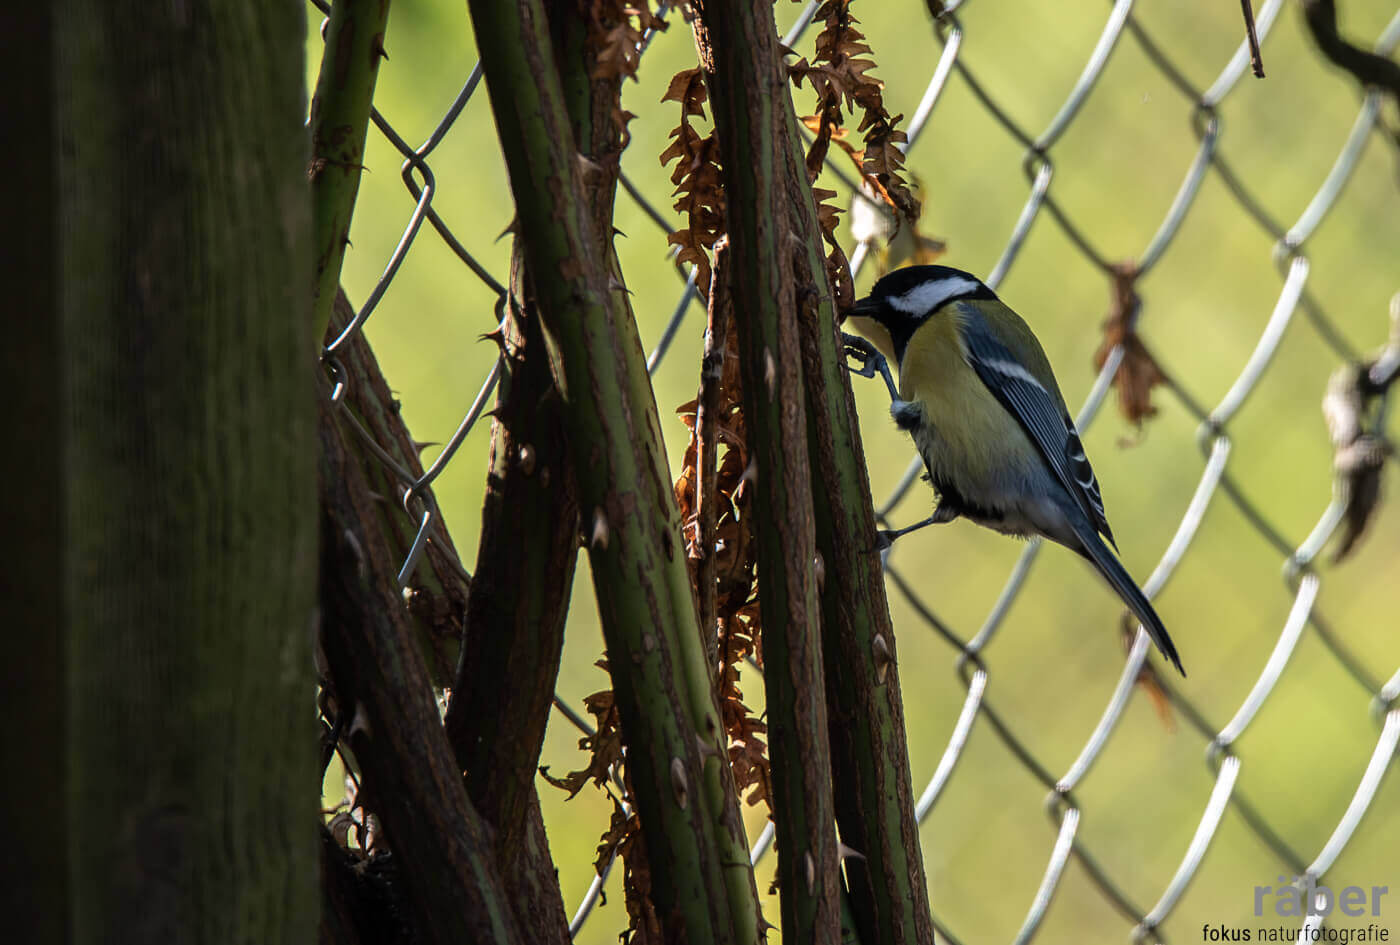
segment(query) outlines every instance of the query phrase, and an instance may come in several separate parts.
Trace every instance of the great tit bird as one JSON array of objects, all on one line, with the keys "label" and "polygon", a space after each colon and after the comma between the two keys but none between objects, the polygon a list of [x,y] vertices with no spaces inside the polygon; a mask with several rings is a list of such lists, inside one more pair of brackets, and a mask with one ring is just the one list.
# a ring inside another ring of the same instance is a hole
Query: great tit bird
[{"label": "great tit bird", "polygon": [[[848,353],[864,365],[856,372],[871,378],[879,371],[890,390],[894,422],[912,436],[939,498],[933,516],[908,528],[881,533],[884,544],[917,528],[962,517],[1008,535],[1040,535],[1078,552],[1094,566],[1146,629],[1153,642],[1184,676],[1177,651],[1152,605],[1101,538],[1114,542],[1097,482],[1044,351],[1028,325],[976,276],[950,267],[923,264],[896,270],[885,276],[847,312],[843,323],[871,341],[874,349],[857,337],[845,335]],[[898,365],[899,385],[890,376],[887,359]]]}]

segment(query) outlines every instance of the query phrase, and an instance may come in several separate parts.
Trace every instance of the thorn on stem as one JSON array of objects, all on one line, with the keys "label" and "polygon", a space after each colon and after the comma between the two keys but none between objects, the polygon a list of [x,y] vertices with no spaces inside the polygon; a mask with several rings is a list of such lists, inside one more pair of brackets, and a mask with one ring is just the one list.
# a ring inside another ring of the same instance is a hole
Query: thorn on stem
[{"label": "thorn on stem", "polygon": [[366,556],[362,545],[357,536],[349,529],[345,529],[343,535],[347,547],[353,557],[357,575],[362,582],[368,580],[368,569]]},{"label": "thorn on stem", "polygon": [[482,334],[478,340],[489,341],[495,344],[503,354],[506,353],[506,342],[503,328],[500,327],[490,332]]},{"label": "thorn on stem", "polygon": [[372,732],[369,720],[365,712],[362,704],[357,703],[354,709],[352,720],[347,733],[347,738],[352,738],[357,734],[362,733],[367,737],[371,736]]},{"label": "thorn on stem", "polygon": [[585,181],[595,180],[603,174],[604,168],[600,163],[581,153],[575,155],[579,168],[580,172]]},{"label": "thorn on stem", "polygon": [[893,657],[887,642],[882,634],[876,634],[872,642],[877,680],[878,684],[884,684],[889,667],[893,662]]},{"label": "thorn on stem", "polygon": [[591,547],[599,551],[606,551],[609,541],[609,528],[607,520],[602,508],[595,508],[590,543]]},{"label": "thorn on stem", "polygon": [[684,810],[688,803],[688,785],[683,763],[681,757],[673,757],[670,767],[670,772],[674,796],[679,807]]},{"label": "thorn on stem", "polygon": [[696,738],[697,746],[702,759],[713,757],[718,758],[722,756],[720,749],[712,743],[697,733]]}]

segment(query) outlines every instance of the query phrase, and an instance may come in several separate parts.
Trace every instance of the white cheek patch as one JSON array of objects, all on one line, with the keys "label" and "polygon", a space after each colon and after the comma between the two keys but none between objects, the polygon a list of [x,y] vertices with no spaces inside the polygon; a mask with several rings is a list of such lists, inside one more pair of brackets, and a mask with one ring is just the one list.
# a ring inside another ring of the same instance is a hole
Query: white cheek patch
[{"label": "white cheek patch", "polygon": [[963,277],[951,277],[937,280],[925,282],[900,295],[888,297],[885,301],[890,307],[909,315],[924,315],[936,309],[950,300],[977,290],[981,284],[975,279]]}]

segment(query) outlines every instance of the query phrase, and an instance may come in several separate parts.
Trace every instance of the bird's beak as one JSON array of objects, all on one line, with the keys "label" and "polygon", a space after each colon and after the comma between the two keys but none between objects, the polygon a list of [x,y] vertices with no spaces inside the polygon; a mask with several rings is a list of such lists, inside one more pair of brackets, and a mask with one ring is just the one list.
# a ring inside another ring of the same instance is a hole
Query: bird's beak
[{"label": "bird's beak", "polygon": [[880,307],[878,302],[870,297],[866,297],[856,301],[852,307],[842,314],[840,321],[844,322],[847,318],[858,317],[876,318]]}]

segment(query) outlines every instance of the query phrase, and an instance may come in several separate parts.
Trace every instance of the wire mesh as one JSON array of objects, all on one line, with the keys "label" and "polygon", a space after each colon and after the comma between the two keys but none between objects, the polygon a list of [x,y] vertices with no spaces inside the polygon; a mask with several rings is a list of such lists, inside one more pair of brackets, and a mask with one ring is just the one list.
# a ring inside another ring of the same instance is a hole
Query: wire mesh
[{"label": "wire mesh", "polygon": [[[1239,209],[1275,242],[1272,257],[1281,277],[1277,300],[1252,352],[1219,402],[1207,409],[1171,380],[1167,390],[1199,424],[1197,443],[1203,458],[1199,479],[1143,589],[1150,599],[1161,593],[1196,542],[1208,510],[1221,492],[1279,557],[1291,606],[1251,690],[1222,727],[1207,721],[1211,713],[1163,683],[1172,704],[1202,740],[1212,785],[1174,874],[1160,879],[1160,894],[1149,906],[1138,901],[1079,835],[1084,807],[1076,793],[1093,774],[1138,687],[1151,644],[1140,626],[1099,719],[1062,775],[1039,758],[1034,742],[1014,734],[987,694],[996,677],[984,657],[1036,569],[1041,542],[1028,542],[975,635],[963,636],[937,615],[901,568],[898,545],[884,559],[889,585],[934,633],[951,646],[965,697],[932,773],[922,785],[915,811],[921,823],[936,809],[955,777],[975,777],[961,763],[980,720],[1015,760],[1047,793],[1045,804],[1054,829],[1042,874],[1013,942],[1031,942],[1049,913],[1069,862],[1075,859],[1106,902],[1127,921],[1134,941],[1162,941],[1162,929],[1206,860],[1230,808],[1301,886],[1323,880],[1353,836],[1379,791],[1400,742],[1400,671],[1378,681],[1317,610],[1322,578],[1313,563],[1343,518],[1339,497],[1327,505],[1304,540],[1294,545],[1232,478],[1233,423],[1269,371],[1289,326],[1303,313],[1335,356],[1350,361],[1355,353],[1309,291],[1308,241],[1337,204],[1381,120],[1381,94],[1368,91],[1335,161],[1297,220],[1287,227],[1275,219],[1222,153],[1221,105],[1234,92],[1250,61],[1244,39],[1204,91],[1192,83],[1135,14],[1133,0],[1115,0],[1084,66],[1047,125],[1037,133],[1016,122],[969,62],[973,42],[959,15],[966,3],[948,3],[933,25],[941,50],[907,128],[906,153],[915,153],[950,81],[956,76],[999,128],[1023,149],[1021,165],[1029,191],[986,282],[999,287],[1020,258],[1035,222],[1047,215],[1088,264],[1110,276],[1116,269],[1054,193],[1055,149],[1083,112],[1126,35],[1185,102],[1196,148],[1166,212],[1136,261],[1139,277],[1155,268],[1172,249],[1212,170]],[[1368,693],[1379,734],[1351,801],[1315,857],[1302,857],[1238,788],[1244,763],[1235,745],[1279,687],[1304,634],[1311,630],[1340,669]],[[413,208],[396,246],[350,324],[324,350],[324,363],[338,382],[333,399],[344,393],[335,353],[366,324],[392,287],[426,222],[456,257],[497,299],[496,318],[501,318],[507,288],[470,252],[433,205],[439,189],[430,161],[480,86],[481,66],[472,66],[456,97],[421,146],[411,147],[377,109],[372,123],[403,159],[400,176]],[[399,581],[406,585],[440,515],[431,488],[482,415],[500,374],[497,360],[447,443],[421,476],[410,475],[344,411],[344,415],[401,483],[403,508],[418,524],[417,539],[401,564]],[[696,299],[695,273],[678,266],[679,294],[646,364],[652,373],[661,369]],[[1075,419],[1081,432],[1093,426],[1125,355],[1117,347],[1109,353]],[[662,232],[680,225],[624,174],[621,189]],[[877,503],[877,515],[886,522],[908,497],[922,467],[916,457],[891,493]],[[571,935],[587,925],[608,881],[611,861],[573,911]],[[1258,37],[1266,52],[1283,0],[1267,0],[1257,13]],[[819,3],[811,0],[797,16],[783,41],[794,48],[809,28]],[[934,900],[935,926],[946,942],[985,940],[976,930],[951,930]],[[1388,56],[1400,42],[1399,11],[1374,43],[1376,51]],[[863,199],[856,181],[831,157],[828,169],[854,201]],[[771,822],[753,845],[752,860],[758,864],[772,847]],[[556,695],[560,716],[585,733],[590,725]],[[1322,918],[1307,915],[1296,941],[1314,941]],[[857,273],[869,262],[873,247],[862,242],[850,256]],[[316,10],[329,11],[323,0],[310,0]]]}]

